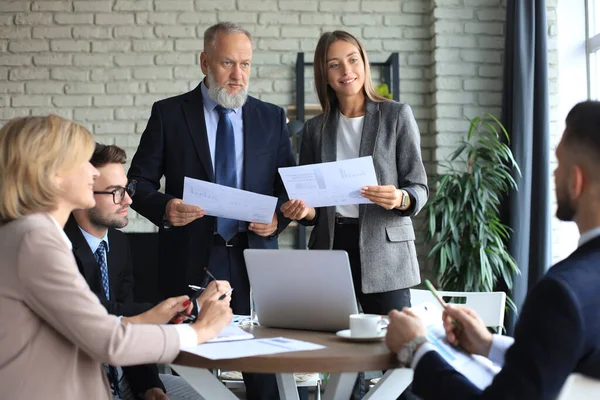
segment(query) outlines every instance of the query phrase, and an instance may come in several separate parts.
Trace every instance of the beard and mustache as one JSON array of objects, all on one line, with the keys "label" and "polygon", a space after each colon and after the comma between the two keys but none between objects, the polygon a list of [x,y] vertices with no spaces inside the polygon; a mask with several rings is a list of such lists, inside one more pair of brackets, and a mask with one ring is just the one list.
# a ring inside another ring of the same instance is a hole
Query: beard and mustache
[{"label": "beard and mustache", "polygon": [[208,68],[206,77],[208,82],[208,93],[209,97],[224,108],[229,109],[236,109],[242,107],[246,101],[248,96],[248,84],[244,85],[242,81],[229,81],[225,83],[225,85],[233,83],[234,84],[243,85],[242,92],[235,94],[230,94],[226,88],[217,83],[211,70]]},{"label": "beard and mustache", "polygon": [[[119,217],[111,218],[108,216],[104,216],[100,211],[94,208],[88,210],[88,215],[90,222],[94,225],[98,227],[120,229],[124,228],[128,223],[128,216]],[[128,208],[127,205],[126,207],[121,208],[116,212],[121,212]]]},{"label": "beard and mustache", "polygon": [[558,187],[556,192],[557,198],[557,205],[556,216],[559,220],[567,222],[573,221],[573,219],[577,211],[571,200],[566,193],[566,189],[561,191]]}]

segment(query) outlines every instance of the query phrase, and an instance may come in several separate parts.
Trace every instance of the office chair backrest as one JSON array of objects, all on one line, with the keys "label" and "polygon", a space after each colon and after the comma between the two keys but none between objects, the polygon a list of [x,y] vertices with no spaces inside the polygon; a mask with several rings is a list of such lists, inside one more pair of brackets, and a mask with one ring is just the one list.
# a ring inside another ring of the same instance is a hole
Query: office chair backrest
[{"label": "office chair backrest", "polygon": [[[486,326],[496,328],[504,326],[504,314],[506,302],[506,294],[503,292],[466,292],[438,291],[447,303],[460,303],[473,309],[481,318]],[[414,289],[410,289],[412,305],[417,305],[425,302],[429,302],[440,305],[429,290]]]}]

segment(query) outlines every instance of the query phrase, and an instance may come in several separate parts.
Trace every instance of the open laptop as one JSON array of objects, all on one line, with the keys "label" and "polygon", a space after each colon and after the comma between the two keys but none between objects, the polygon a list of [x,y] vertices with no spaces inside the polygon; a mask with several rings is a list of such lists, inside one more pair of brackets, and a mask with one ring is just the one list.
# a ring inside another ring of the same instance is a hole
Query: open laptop
[{"label": "open laptop", "polygon": [[269,327],[301,329],[325,331],[337,331],[349,328],[349,315],[358,312],[348,257],[346,251],[328,250],[266,250],[248,249],[243,251],[253,295],[255,308],[260,325]]}]

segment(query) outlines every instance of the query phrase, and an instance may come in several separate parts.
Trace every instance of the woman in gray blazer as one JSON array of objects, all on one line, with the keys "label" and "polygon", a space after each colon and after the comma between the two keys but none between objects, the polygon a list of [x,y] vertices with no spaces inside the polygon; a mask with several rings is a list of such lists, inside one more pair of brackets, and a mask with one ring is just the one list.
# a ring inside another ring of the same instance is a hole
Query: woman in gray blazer
[{"label": "woman in gray blazer", "polygon": [[384,314],[411,304],[409,288],[421,282],[414,241],[415,237],[411,217],[423,207],[428,197],[427,179],[421,156],[419,130],[409,105],[391,101],[378,95],[372,85],[368,60],[365,50],[359,41],[348,32],[336,31],[322,34],[315,51],[314,66],[315,85],[323,112],[305,123],[299,160],[301,165],[335,161],[372,155],[379,186],[364,187],[360,194],[374,203],[370,204],[316,208],[308,208],[301,199],[289,200],[281,208],[285,216],[306,225],[315,225],[309,241],[309,249],[340,249],[348,252],[357,299],[365,313]]},{"label": "woman in gray blazer", "polygon": [[161,323],[166,323],[179,312],[186,309],[187,296],[169,299],[155,307],[154,313],[121,319],[108,314],[79,271],[63,228],[73,209],[94,207],[93,184],[98,172],[89,162],[94,146],[93,136],[82,126],[57,116],[14,118],[0,129],[0,386],[2,399],[112,399],[102,362],[117,366],[152,363],[167,363],[173,361],[182,346],[194,345],[214,337],[232,318],[229,299],[218,301],[219,293],[214,290],[203,304],[196,323],[188,325],[144,325],[158,316]]}]

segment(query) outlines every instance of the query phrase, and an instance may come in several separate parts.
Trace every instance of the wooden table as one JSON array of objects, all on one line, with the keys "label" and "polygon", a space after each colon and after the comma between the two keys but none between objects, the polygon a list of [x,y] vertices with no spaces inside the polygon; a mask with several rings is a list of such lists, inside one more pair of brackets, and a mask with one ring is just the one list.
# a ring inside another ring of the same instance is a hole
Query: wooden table
[{"label": "wooden table", "polygon": [[259,326],[245,328],[257,338],[283,337],[316,343],[327,347],[320,350],[284,353],[270,355],[221,360],[211,360],[189,353],[181,352],[171,366],[206,400],[220,399],[237,399],[208,369],[220,369],[259,373],[275,373],[281,399],[298,399],[293,372],[331,372],[326,388],[324,400],[346,400],[350,397],[355,380],[359,371],[387,370],[386,374],[364,399],[387,399],[396,398],[412,381],[412,370],[400,367],[395,355],[390,352],[383,341],[373,342],[351,342],[338,337],[333,333],[268,328]]}]

